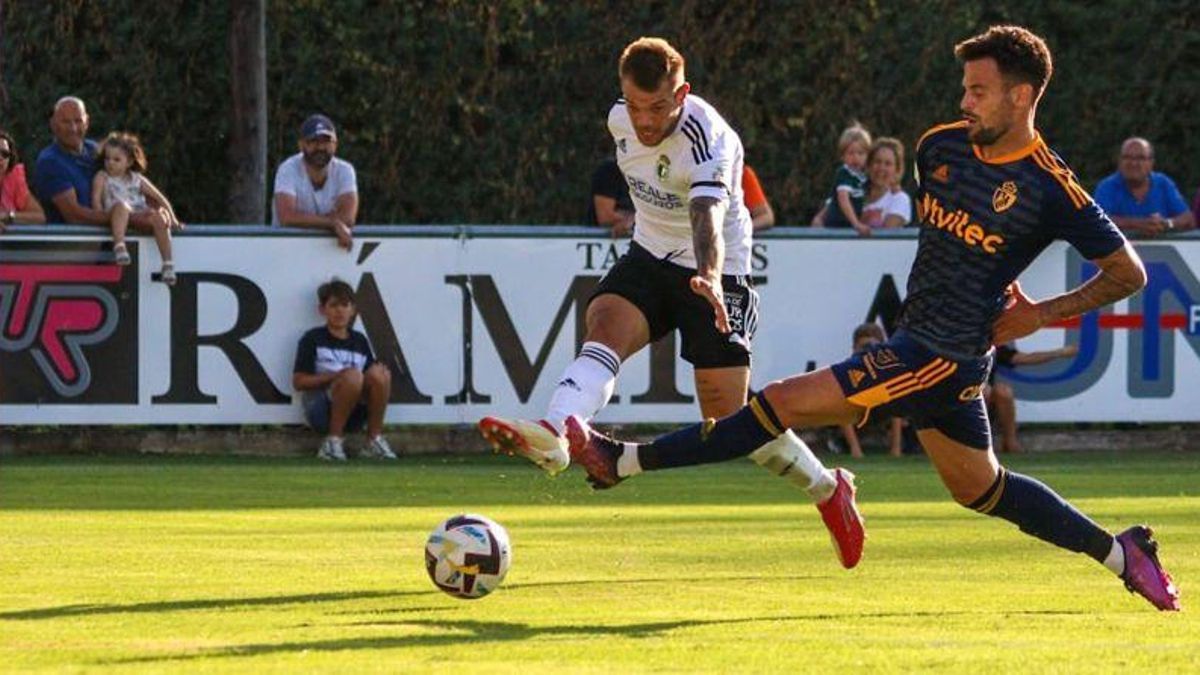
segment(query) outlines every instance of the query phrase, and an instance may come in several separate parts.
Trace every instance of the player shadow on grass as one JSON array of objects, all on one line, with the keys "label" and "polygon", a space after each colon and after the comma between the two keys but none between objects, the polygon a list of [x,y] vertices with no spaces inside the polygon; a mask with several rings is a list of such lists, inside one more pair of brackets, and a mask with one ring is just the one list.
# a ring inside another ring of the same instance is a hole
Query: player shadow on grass
[{"label": "player shadow on grass", "polygon": [[[416,596],[440,596],[440,592],[430,587],[420,590],[380,591],[353,591],[255,597],[200,599],[151,602],[128,604],[78,604],[0,612],[0,620],[36,620],[80,616],[149,613],[237,608],[378,599],[386,599]],[[504,587],[504,593],[521,589],[616,583],[610,578],[603,578],[509,584]],[[762,581],[766,579],[799,580],[822,578],[818,576],[796,576],[780,577],[772,575],[761,576],[717,577],[706,578],[705,581]],[[663,578],[620,579],[621,584],[658,583],[677,583],[679,578]]]},{"label": "player shadow on grass", "polygon": [[347,601],[351,600],[393,598],[418,595],[432,595],[440,592],[434,590],[416,591],[357,591],[257,597],[202,599],[152,602],[129,604],[79,604],[45,608],[0,612],[0,620],[27,620],[50,619],[65,617],[133,613],[150,613],[247,607]]},{"label": "player shadow on grass", "polygon": [[[804,615],[751,617],[708,620],[685,620],[613,625],[566,625],[534,626],[512,622],[492,622],[471,620],[455,621],[435,619],[373,621],[346,623],[341,626],[370,627],[404,627],[423,630],[438,630],[438,634],[352,638],[344,639],[250,644],[196,651],[191,653],[136,657],[101,662],[107,664],[154,663],[228,657],[251,657],[271,654],[311,652],[331,652],[422,647],[439,647],[466,644],[477,646],[482,642],[500,642],[521,641],[539,638],[571,636],[620,637],[637,639],[657,637],[674,630],[724,625],[777,622],[817,622],[880,618],[918,619],[973,615],[995,617],[994,611],[972,611],[853,612]],[[1005,618],[1036,615],[1085,615],[1083,611],[1040,610],[1009,612],[1000,615]]]}]

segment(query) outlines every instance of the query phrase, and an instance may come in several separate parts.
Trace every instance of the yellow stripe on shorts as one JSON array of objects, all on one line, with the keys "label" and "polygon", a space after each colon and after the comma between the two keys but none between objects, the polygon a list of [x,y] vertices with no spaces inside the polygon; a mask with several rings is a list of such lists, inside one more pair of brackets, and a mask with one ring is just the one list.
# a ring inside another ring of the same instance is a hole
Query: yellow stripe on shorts
[{"label": "yellow stripe on shorts", "polygon": [[[890,380],[857,393],[847,398],[849,402],[869,410],[915,392],[930,388],[941,382],[956,372],[959,364],[940,358],[935,359],[916,371],[902,374]],[[866,422],[866,415],[860,425]]]}]

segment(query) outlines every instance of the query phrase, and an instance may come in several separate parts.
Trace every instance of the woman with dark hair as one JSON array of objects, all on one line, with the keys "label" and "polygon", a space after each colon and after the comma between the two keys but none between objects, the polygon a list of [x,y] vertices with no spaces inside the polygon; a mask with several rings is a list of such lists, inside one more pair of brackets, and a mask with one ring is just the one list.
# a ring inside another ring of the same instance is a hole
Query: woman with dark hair
[{"label": "woman with dark hair", "polygon": [[21,163],[15,141],[9,132],[0,129],[0,233],[9,225],[16,223],[29,224],[45,224],[45,215],[42,207],[29,189],[26,177],[25,165]]}]

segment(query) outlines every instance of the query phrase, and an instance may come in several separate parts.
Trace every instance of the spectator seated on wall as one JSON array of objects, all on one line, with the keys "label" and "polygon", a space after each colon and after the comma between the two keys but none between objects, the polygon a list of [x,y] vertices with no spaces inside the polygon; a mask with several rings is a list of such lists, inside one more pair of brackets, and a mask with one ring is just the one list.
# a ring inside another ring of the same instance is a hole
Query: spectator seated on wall
[{"label": "spectator seated on wall", "polygon": [[50,127],[54,141],[39,152],[34,169],[33,191],[44,208],[47,222],[59,223],[109,225],[108,214],[92,208],[92,180],[95,172],[96,142],[86,138],[90,120],[83,100],[68,96],[57,100],[50,118]]},{"label": "spectator seated on wall", "polygon": [[93,193],[98,143],[85,137],[91,123],[84,102],[77,97],[67,96],[56,101],[50,120],[50,127],[55,141],[40,152],[36,164],[33,184],[34,192],[45,209],[47,222],[109,226],[114,235],[113,253],[118,264],[127,264],[132,261],[124,244],[124,226],[140,232],[156,233],[166,228],[167,223],[159,208],[168,206],[151,197],[151,208],[135,213],[122,205],[108,212],[95,207]]},{"label": "spectator seated on wall", "polygon": [[17,146],[12,136],[8,131],[0,129],[0,234],[11,224],[45,224],[45,214],[40,203],[30,190],[27,182],[25,165],[21,161]]},{"label": "spectator seated on wall", "polygon": [[865,173],[867,158],[871,144],[871,137],[868,131],[858,123],[854,123],[843,131],[839,138],[838,147],[841,164],[835,174],[834,185],[828,198],[824,216],[818,221],[814,218],[814,225],[835,228],[852,228],[861,236],[870,236],[871,228],[860,220],[862,212],[867,177]]},{"label": "spectator seated on wall", "polygon": [[155,186],[145,174],[147,162],[144,150],[137,135],[114,131],[106,137],[97,150],[97,163],[99,167],[93,180],[92,191],[92,208],[109,214],[117,264],[128,265],[131,261],[125,242],[126,228],[136,220],[148,224],[155,238],[162,264],[159,280],[168,285],[176,284],[171,231],[183,228],[167,197]]}]

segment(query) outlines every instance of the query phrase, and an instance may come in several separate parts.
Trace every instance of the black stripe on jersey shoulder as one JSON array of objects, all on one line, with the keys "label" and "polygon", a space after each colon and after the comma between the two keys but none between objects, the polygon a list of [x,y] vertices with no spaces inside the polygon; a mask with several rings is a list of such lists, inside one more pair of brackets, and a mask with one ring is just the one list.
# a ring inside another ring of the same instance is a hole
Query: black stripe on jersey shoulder
[{"label": "black stripe on jersey shoulder", "polygon": [[679,131],[682,131],[684,136],[688,137],[688,141],[691,141],[691,161],[701,165],[705,162],[700,150],[702,146],[696,140],[696,131],[685,123],[679,126]]},{"label": "black stripe on jersey shoulder", "polygon": [[1092,199],[1085,189],[1080,185],[1073,171],[1068,167],[1064,161],[1043,144],[1032,153],[1030,157],[1036,165],[1051,176],[1055,181],[1066,193],[1075,208],[1080,209],[1091,203]]},{"label": "black stripe on jersey shoulder", "polygon": [[723,182],[715,181],[698,181],[692,183],[690,187],[692,188],[701,187],[716,187],[728,191],[727,186]]},{"label": "black stripe on jersey shoulder", "polygon": [[614,105],[624,105],[626,102],[624,98],[622,97],[618,97]]},{"label": "black stripe on jersey shoulder", "polygon": [[702,147],[700,154],[704,157],[706,161],[711,161],[712,157],[707,138],[704,133],[702,126],[694,115],[689,114],[684,126],[692,128]]},{"label": "black stripe on jersey shoulder", "polygon": [[688,138],[691,143],[691,151],[694,163],[698,165],[706,161],[702,151],[702,146],[698,139],[695,129],[689,126],[686,121],[680,125],[681,132]]}]

